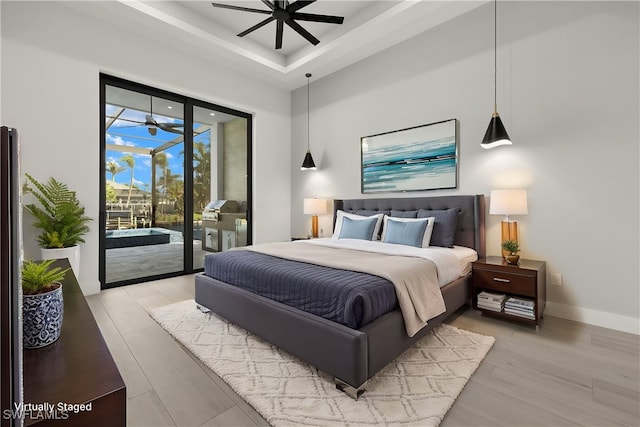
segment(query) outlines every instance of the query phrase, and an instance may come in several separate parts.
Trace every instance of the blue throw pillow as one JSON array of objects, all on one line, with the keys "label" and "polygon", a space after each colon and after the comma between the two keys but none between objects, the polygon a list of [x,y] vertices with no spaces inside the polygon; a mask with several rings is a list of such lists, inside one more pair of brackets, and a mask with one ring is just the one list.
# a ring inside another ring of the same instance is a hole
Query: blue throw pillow
[{"label": "blue throw pillow", "polygon": [[387,219],[385,235],[383,241],[385,243],[389,243],[400,244],[422,248],[424,235],[429,221],[420,221],[404,222]]},{"label": "blue throw pillow", "polygon": [[350,239],[373,240],[375,227],[378,221],[378,217],[374,217],[360,220],[358,219],[352,219],[347,217],[343,217],[341,230],[339,235],[339,239],[350,238]]}]

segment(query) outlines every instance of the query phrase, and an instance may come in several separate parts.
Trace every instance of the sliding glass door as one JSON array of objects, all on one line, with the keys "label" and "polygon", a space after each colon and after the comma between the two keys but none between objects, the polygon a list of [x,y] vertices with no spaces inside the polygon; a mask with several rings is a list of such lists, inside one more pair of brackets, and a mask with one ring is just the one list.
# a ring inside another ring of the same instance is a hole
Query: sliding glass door
[{"label": "sliding glass door", "polygon": [[203,269],[205,254],[248,244],[250,240],[250,178],[251,115],[108,76],[101,75],[101,98],[103,119],[101,161],[105,168],[101,176],[101,213],[100,276],[102,287],[106,288],[194,272]]},{"label": "sliding glass door", "polygon": [[245,246],[247,242],[248,197],[248,163],[249,152],[246,148],[249,131],[249,119],[205,106],[195,105],[193,109],[193,209],[194,234],[199,237],[202,251],[196,252],[201,256],[194,256],[193,269],[203,268],[205,253],[223,251],[238,246]]}]

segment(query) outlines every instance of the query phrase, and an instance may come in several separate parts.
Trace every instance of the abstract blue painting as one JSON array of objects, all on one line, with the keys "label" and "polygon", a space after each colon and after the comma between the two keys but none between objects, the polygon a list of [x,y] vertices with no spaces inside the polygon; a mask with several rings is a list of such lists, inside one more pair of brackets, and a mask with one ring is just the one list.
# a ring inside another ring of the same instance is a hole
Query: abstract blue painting
[{"label": "abstract blue painting", "polygon": [[361,193],[414,191],[457,188],[457,166],[458,162],[457,147],[457,119],[452,119],[444,121],[370,136],[361,138]]}]

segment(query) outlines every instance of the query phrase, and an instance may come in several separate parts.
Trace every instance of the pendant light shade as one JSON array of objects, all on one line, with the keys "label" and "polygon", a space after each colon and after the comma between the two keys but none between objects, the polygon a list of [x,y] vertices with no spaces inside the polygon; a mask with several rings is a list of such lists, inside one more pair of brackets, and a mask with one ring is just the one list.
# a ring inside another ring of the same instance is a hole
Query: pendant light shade
[{"label": "pendant light shade", "polygon": [[301,170],[316,170],[316,166],[313,160],[310,149],[310,128],[309,126],[310,122],[309,118],[310,112],[309,104],[310,106],[309,97],[309,88],[310,82],[309,80],[312,74],[308,73],[305,75],[307,78],[307,151],[302,164]]},{"label": "pendant light shade", "polygon": [[307,150],[303,163],[301,167],[301,170],[316,170],[316,167],[311,154],[310,150]]},{"label": "pendant light shade", "polygon": [[512,143],[508,134],[501,120],[497,110],[497,0],[494,0],[494,111],[489,126],[481,143],[481,147],[487,149],[496,147],[502,145],[511,145]]},{"label": "pendant light shade", "polygon": [[511,145],[512,143],[498,113],[494,112],[487,130],[481,144],[482,147],[487,149],[496,147],[502,145]]}]

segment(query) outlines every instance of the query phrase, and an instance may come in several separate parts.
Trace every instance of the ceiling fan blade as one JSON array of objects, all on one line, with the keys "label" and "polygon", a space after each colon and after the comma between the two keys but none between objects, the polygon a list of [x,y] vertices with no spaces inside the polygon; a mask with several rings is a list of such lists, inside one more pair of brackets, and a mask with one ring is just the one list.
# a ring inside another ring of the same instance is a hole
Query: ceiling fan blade
[{"label": "ceiling fan blade", "polygon": [[321,42],[310,33],[296,22],[290,19],[290,20],[285,21],[285,23],[314,45],[316,45]]},{"label": "ceiling fan blade", "polygon": [[282,9],[286,9],[287,5],[285,0],[275,0],[275,4],[276,8]]},{"label": "ceiling fan blade", "polygon": [[243,37],[248,34],[273,21],[276,18],[270,17],[269,17],[259,23],[248,29],[242,32],[237,35],[239,37]]},{"label": "ceiling fan blade", "polygon": [[344,17],[328,15],[324,15],[301,13],[293,13],[291,16],[292,18],[297,20],[306,21],[326,23],[339,24],[343,24],[344,20]]},{"label": "ceiling fan blade", "polygon": [[252,12],[265,14],[269,14],[273,13],[271,11],[263,10],[259,9],[249,8],[238,6],[229,5],[216,3],[210,3],[213,7],[229,9],[234,10]]},{"label": "ceiling fan blade", "polygon": [[178,129],[174,129],[174,128],[172,125],[163,123],[159,123],[158,126],[158,127],[164,131],[174,133],[180,134],[184,134],[184,132]]},{"label": "ceiling fan blade", "polygon": [[276,8],[275,4],[267,0],[262,0],[263,3],[268,6],[271,10],[272,11],[276,9]]},{"label": "ceiling fan blade", "polygon": [[157,123],[155,119],[154,119],[152,115],[148,114],[144,116],[146,121],[145,124],[151,124],[156,125]]},{"label": "ceiling fan blade", "polygon": [[317,0],[299,0],[289,5],[291,6],[287,8],[288,13],[293,13],[300,9],[309,5],[315,2]]},{"label": "ceiling fan blade", "polygon": [[275,49],[280,49],[282,48],[283,36],[283,28],[284,26],[283,21],[279,20],[277,22],[276,34],[276,38]]}]

